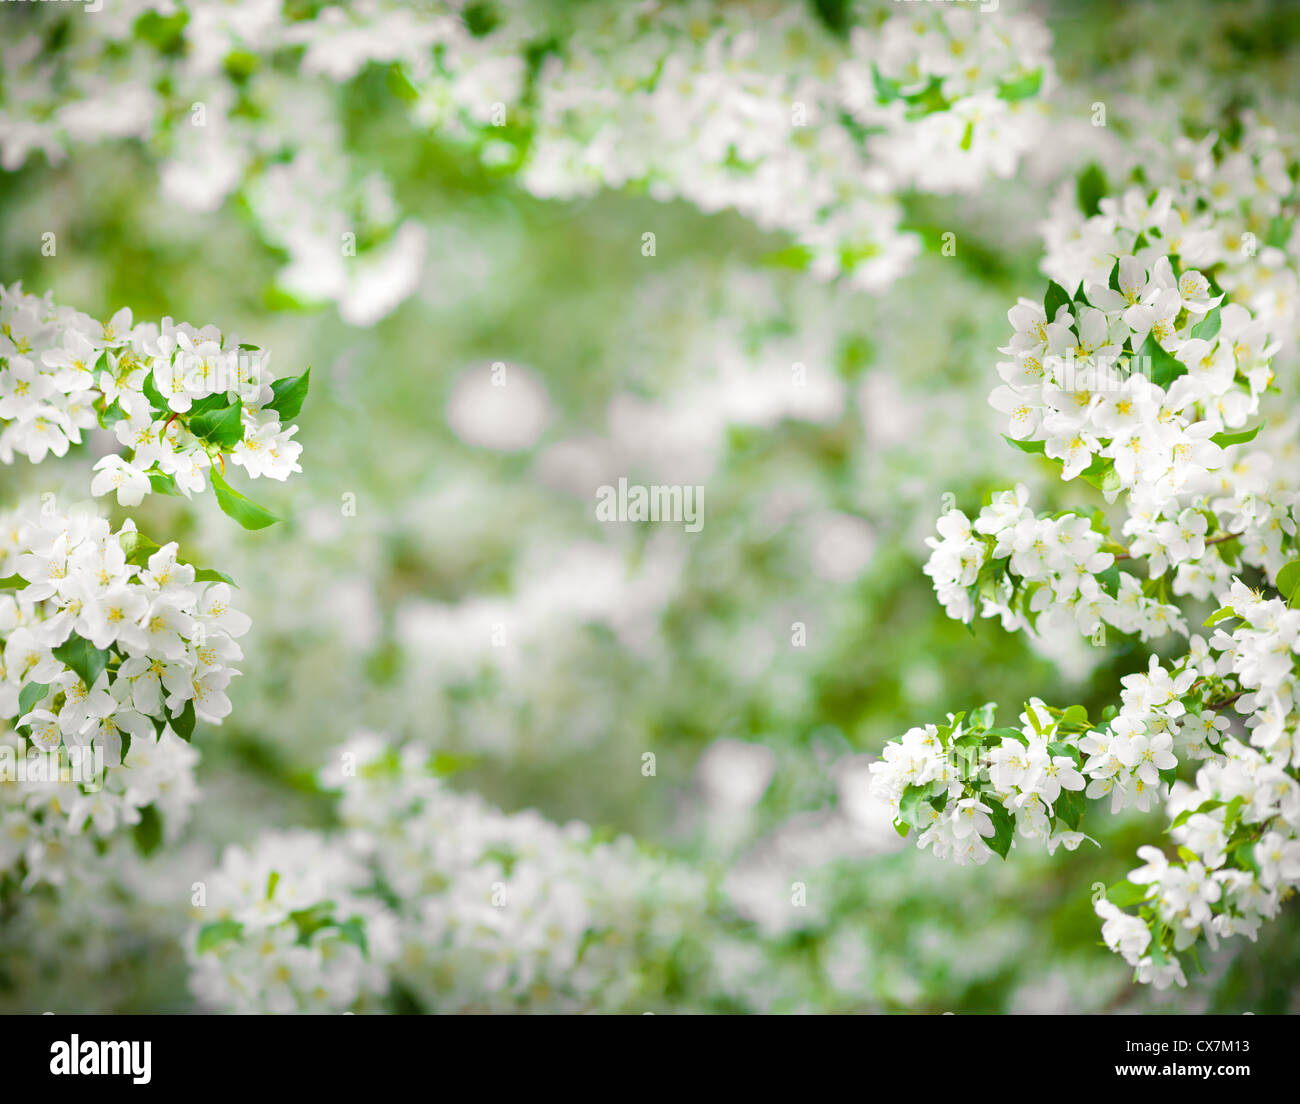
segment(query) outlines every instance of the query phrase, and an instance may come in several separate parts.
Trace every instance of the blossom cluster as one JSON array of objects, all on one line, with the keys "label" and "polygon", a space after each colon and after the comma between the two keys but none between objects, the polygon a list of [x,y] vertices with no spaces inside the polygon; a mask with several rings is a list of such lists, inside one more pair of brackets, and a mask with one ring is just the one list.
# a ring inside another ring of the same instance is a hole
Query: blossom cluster
[{"label": "blossom cluster", "polygon": [[1259,409],[1260,397],[1272,379],[1271,358],[1276,349],[1263,325],[1239,304],[1226,304],[1209,277],[1188,263],[1181,217],[1170,209],[1172,194],[1162,191],[1150,203],[1135,189],[1099,217],[1112,219],[1115,249],[1102,282],[1081,284],[1073,296],[1052,282],[1042,305],[1023,298],[1008,314],[1015,332],[997,369],[1005,382],[990,395],[992,405],[1007,416],[1010,435],[1023,448],[1059,461],[1065,481],[1082,475],[1101,488],[1111,502],[1124,490],[1145,505],[1162,506],[1172,497],[1207,486],[1211,474],[1225,465],[1224,446],[1250,439],[1248,433],[1234,436]]},{"label": "blossom cluster", "polygon": [[[1300,871],[1296,841],[1295,666],[1300,647],[1300,614],[1288,607],[1300,589],[1294,419],[1271,417],[1263,401],[1273,382],[1275,312],[1258,319],[1216,282],[1229,268],[1214,219],[1239,201],[1245,169],[1256,173],[1254,201],[1275,214],[1291,180],[1265,155],[1221,163],[1211,136],[1172,188],[1131,188],[1118,199],[1096,197],[1097,212],[1069,244],[1073,294],[1053,280],[1042,305],[1023,299],[1008,315],[1015,330],[990,404],[1010,417],[1011,443],[1056,461],[1066,482],[1081,475],[1113,505],[1123,492],[1125,546],[1112,538],[1106,510],[1038,517],[1029,510],[1027,487],[997,494],[973,521],[955,508],[944,513],[926,570],[951,617],[1001,616],[1007,628],[1042,629],[1070,622],[1104,646],[1103,623],[1148,640],[1171,629],[1187,637],[1185,614],[1169,597],[1213,599],[1221,606],[1205,625],[1239,619],[1236,630],[1189,637],[1185,654],[1166,666],[1152,654],[1148,670],[1123,677],[1120,700],[1094,725],[1080,705],[1058,710],[1031,700],[1018,728],[994,729],[991,706],[910,731],[872,766],[874,791],[890,802],[899,831],[963,864],[1007,854],[1021,836],[1076,847],[1087,801],[1108,798],[1111,813],[1164,804],[1179,862],[1152,846],[1138,851],[1146,864],[1096,902],[1105,941],[1157,988],[1186,983],[1181,953],[1236,933],[1253,937]],[[1268,597],[1245,586],[1243,573],[1255,573],[1281,597]],[[1181,762],[1201,761],[1194,788],[1177,778]],[[1119,560],[1147,567],[1148,580],[1118,569]],[[1204,184],[1204,194],[1188,199],[1188,179]],[[1059,275],[1070,266],[1057,255],[1048,265]],[[1216,172],[1238,186],[1213,186]]]},{"label": "blossom cluster", "polygon": [[988,178],[1011,178],[1024,155],[1036,145],[1048,126],[1040,98],[1053,84],[1049,31],[1038,21],[1021,16],[990,18],[991,12],[931,7],[918,11],[912,9],[885,16],[881,23],[855,26],[850,33],[850,60],[838,70],[846,107],[859,122],[876,134],[868,144],[873,158],[883,161],[895,186],[936,193],[973,192]]},{"label": "blossom cluster", "polygon": [[[1248,264],[1222,244],[1250,232],[1229,218],[1243,203],[1275,216],[1292,185],[1275,171],[1278,139],[1268,131],[1238,154],[1224,154],[1213,137],[1185,148],[1171,187],[1132,186],[1118,198],[1084,194],[1102,182],[1081,180],[1076,202],[1097,210],[1070,233],[1051,222],[1047,270],[1068,283],[1051,282],[1042,303],[1022,298],[1007,316],[1015,331],[997,368],[1004,382],[990,395],[990,405],[1008,417],[1008,440],[1023,451],[1053,459],[1066,482],[1081,478],[1127,511],[1118,527],[1128,545],[1111,538],[1107,513],[1094,510],[1089,524],[1070,514],[1034,522],[1012,494],[997,495],[971,534],[964,513],[949,511],[927,569],[951,615],[969,621],[980,602],[987,617],[1001,614],[1007,628],[1035,628],[1039,611],[1050,628],[1074,616],[1085,635],[1095,635],[1101,622],[1148,639],[1170,629],[1187,631],[1169,596],[1222,600],[1234,575],[1249,566],[1273,578],[1296,551],[1297,505],[1294,424],[1265,403],[1274,382],[1273,361],[1291,339],[1284,298],[1258,303],[1262,318],[1228,296],[1216,281],[1235,271],[1234,288],[1257,261],[1251,249]],[[1024,573],[1032,555],[1023,552],[1005,562],[1018,540],[1051,551],[1058,563]],[[1066,541],[1088,535],[1063,562],[1054,535],[1064,526]],[[1117,570],[1110,556],[1147,569],[1147,581]],[[1007,510],[1024,526],[1019,534],[1000,523]],[[1247,189],[1243,167],[1252,167],[1261,177]],[[1133,607],[1132,615],[1114,616],[1116,602]],[[1051,587],[1021,587],[1026,578]],[[996,527],[1005,539],[988,539]]]},{"label": "blossom cluster", "polygon": [[[211,213],[236,193],[245,200],[266,243],[290,255],[276,283],[280,293],[301,301],[331,301],[351,324],[371,325],[414,291],[426,250],[422,230],[413,220],[399,218],[387,176],[361,167],[347,150],[334,76],[309,66],[278,69],[272,59],[299,50],[301,20],[278,1],[237,7],[209,0],[173,3],[133,0],[91,19],[53,10],[30,13],[33,26],[0,44],[0,66],[7,76],[0,89],[0,167],[12,172],[38,151],[53,163],[90,144],[134,139],[146,143],[157,162],[160,193],[165,202],[187,212]],[[370,60],[385,63],[429,45],[442,20],[429,16],[418,27],[400,5],[370,3],[356,7],[353,15],[372,24],[364,48],[357,52],[357,69]],[[318,18],[325,34],[343,18],[342,8],[324,8]],[[318,17],[314,9],[299,14],[311,21]]]},{"label": "blossom cluster", "polygon": [[412,744],[396,749],[378,737],[363,735],[347,744],[323,780],[342,789],[340,815],[353,843],[398,900],[400,955],[397,978],[430,1011],[514,1011],[537,1007],[614,1011],[649,997],[633,964],[670,949],[703,914],[708,902],[706,878],[691,869],[643,854],[629,837],[597,843],[586,824],[557,825],[533,812],[506,814],[474,794],[455,792],[432,772],[429,752]]},{"label": "blossom cluster", "polygon": [[[187,745],[198,718],[218,725],[231,709],[226,691],[242,653],[236,639],[249,628],[249,619],[231,606],[231,587],[217,574],[182,562],[175,542],[160,547],[140,534],[129,520],[117,531],[92,510],[77,508],[63,514],[52,504],[23,506],[0,515],[0,717],[8,721],[7,744],[16,752],[0,786],[10,803],[7,846],[0,848],[0,872],[23,860],[30,877],[37,878],[56,842],[91,825],[96,836],[139,824],[146,807],[161,804],[169,832],[178,829],[194,796],[192,772],[196,756]],[[41,752],[53,768],[37,779],[19,771]]]},{"label": "blossom cluster", "polygon": [[[1254,941],[1262,922],[1277,915],[1282,902],[1300,882],[1300,746],[1296,742],[1300,613],[1277,598],[1265,598],[1235,581],[1230,604],[1215,613],[1219,623],[1237,621],[1231,632],[1219,626],[1207,648],[1202,648],[1197,669],[1202,679],[1217,682],[1237,713],[1245,717],[1245,733],[1222,718],[1186,717],[1179,734],[1191,729],[1190,743],[1204,761],[1192,786],[1179,782],[1167,804],[1176,859],[1154,846],[1138,848],[1144,864],[1095,903],[1106,943],[1136,969],[1139,979],[1162,987],[1187,984],[1181,953],[1198,962],[1197,945],[1216,947],[1220,939],[1242,934]],[[1122,910],[1137,906],[1137,915]]]},{"label": "blossom cluster", "polygon": [[1233,463],[1199,491],[1171,497],[1156,506],[1132,500],[1121,530],[1127,546],[1114,537],[1106,513],[1098,508],[1089,518],[1068,510],[1038,518],[1029,507],[1026,485],[994,494],[973,521],[961,509],[949,509],[937,522],[938,536],[926,539],[932,553],[923,570],[933,580],[937,597],[952,618],[969,622],[977,615],[1000,618],[1004,629],[1032,631],[1039,637],[1075,631],[1104,646],[1107,626],[1146,642],[1171,632],[1187,636],[1186,618],[1173,598],[1222,601],[1236,572],[1253,567],[1272,580],[1299,549],[1300,494],[1293,490],[1297,466],[1284,453],[1297,428],[1294,420],[1268,427],[1254,447],[1235,446]]},{"label": "blossom cluster", "polygon": [[[385,990],[378,973],[385,968],[405,994],[431,1012],[523,1011],[538,1008],[590,1011],[627,1009],[663,994],[639,964],[667,956],[701,920],[709,902],[705,876],[643,853],[629,837],[598,843],[584,824],[557,825],[532,812],[506,814],[474,794],[454,792],[436,773],[437,756],[415,745],[393,746],[381,737],[362,734],[343,747],[321,782],[341,791],[340,814],[346,833],[337,841],[306,833],[265,837],[249,852],[227,851],[213,892],[221,913],[191,933],[192,986],[208,1006],[224,1010],[346,1010]],[[380,890],[392,911],[377,905]]]},{"label": "blossom cluster", "polygon": [[871,765],[873,792],[889,802],[901,835],[915,828],[918,845],[961,864],[985,862],[995,852],[1004,857],[1021,839],[1041,841],[1051,853],[1062,844],[1073,851],[1085,837],[1080,828],[1087,801],[1108,798],[1112,814],[1131,807],[1147,812],[1158,797],[1167,796],[1178,764],[1175,748],[1188,757],[1206,757],[1217,747],[1226,726],[1218,716],[1217,683],[1200,673],[1193,656],[1205,655],[1205,642],[1195,637],[1191,653],[1168,670],[1153,655],[1148,670],[1123,677],[1122,706],[1095,726],[1080,705],[1060,711],[1036,699],[1027,702],[1018,727],[994,727],[992,706],[951,717],[946,725],[917,727],[886,746],[880,760]]},{"label": "blossom cluster", "polygon": [[317,833],[305,830],[268,831],[249,848],[227,846],[216,869],[201,884],[201,896],[193,900],[195,921],[185,940],[192,992],[206,1009],[243,1014],[329,1013],[364,1008],[388,992],[387,967],[396,955],[395,921],[379,899],[367,892],[367,871],[356,859]]},{"label": "blossom cluster", "polygon": [[248,631],[249,618],[231,606],[231,586],[218,573],[181,562],[176,542],[159,547],[138,532],[129,520],[115,533],[107,520],[86,509],[63,513],[34,506],[4,514],[0,564],[5,592],[5,714],[30,730],[33,742],[48,749],[63,743],[100,744],[110,759],[120,759],[128,738],[149,735],[164,722],[188,738],[195,718],[218,724],[231,710],[225,690],[236,671],[231,665],[243,655],[235,638]]},{"label": "blossom cluster", "polygon": [[160,324],[134,323],[129,308],[120,309],[106,324],[54,302],[50,293],[38,298],[16,286],[0,288],[0,459],[9,464],[17,453],[38,464],[48,454],[62,456],[89,431],[99,427],[114,434],[120,449],[97,460],[91,491],[96,496],[115,493],[119,505],[134,506],[154,490],[190,497],[212,483],[221,507],[249,528],[265,526],[274,517],[229,487],[222,475],[226,454],[250,476],[284,480],[300,469],[296,426],[283,424],[296,417],[307,391],[309,374],[275,381],[260,350],[223,335],[210,325],[201,329],[165,317]]},{"label": "blossom cluster", "polygon": [[[931,10],[877,15],[866,4],[847,11],[848,38],[832,33],[807,7],[753,1],[724,7],[667,3],[618,10],[578,9],[557,29],[525,5],[482,36],[447,48],[430,80],[413,82],[419,93],[453,114],[490,156],[507,156],[487,120],[492,106],[487,90],[522,112],[527,136],[518,155],[524,187],[543,197],[587,195],[599,187],[637,184],[659,199],[685,198],[706,211],[733,207],[763,227],[791,232],[819,276],[847,273],[855,285],[877,291],[900,273],[917,245],[899,231],[895,193],[905,187],[944,192],[974,188],[990,175],[1008,177],[1043,123],[1036,98],[1051,74],[1044,27],[1030,18]],[[522,57],[554,34],[533,81]]]},{"label": "blossom cluster", "polygon": [[136,846],[146,853],[162,843],[175,844],[189,820],[198,791],[194,776],[199,754],[168,727],[156,736],[132,741],[120,761],[110,760],[92,746],[89,754],[63,749],[47,753],[33,747],[30,740],[12,729],[0,733],[0,883],[11,877],[26,891],[43,884],[61,888],[75,883],[76,878],[102,861],[105,847],[121,841],[125,832],[131,832]]},{"label": "blossom cluster", "polygon": [[1295,138],[1267,122],[1257,111],[1243,111],[1219,131],[1171,134],[1167,140],[1134,141],[1111,153],[1119,162],[1117,178],[1137,182],[1121,199],[1079,200],[1118,185],[1107,185],[1096,164],[1078,186],[1063,187],[1042,227],[1046,250],[1041,269],[1063,287],[1105,283],[1116,256],[1132,251],[1133,234],[1142,229],[1131,216],[1141,210],[1150,180],[1161,181],[1160,211],[1166,226],[1159,232],[1186,265],[1203,272],[1213,270],[1218,287],[1261,322],[1278,346],[1278,356],[1289,366],[1295,363],[1296,338],[1300,333],[1300,239],[1293,220],[1296,186]]},{"label": "blossom cluster", "polygon": [[[417,127],[471,146],[491,171],[517,171],[526,189],[541,197],[571,197],[632,184],[661,199],[684,198],[708,212],[732,207],[766,228],[791,232],[815,275],[845,274],[857,286],[879,291],[904,269],[918,248],[917,238],[900,230],[899,190],[969,191],[989,176],[1008,177],[1045,126],[1041,97],[1053,82],[1045,27],[1032,16],[931,9],[879,13],[864,2],[844,10],[846,35],[831,29],[810,7],[758,0],[723,6],[668,2],[606,8],[592,4],[563,9],[535,0],[499,7],[445,3],[420,11],[386,0],[319,9],[267,3],[236,11],[214,0],[145,1],[108,19],[63,19],[60,33],[39,27],[2,48],[8,80],[0,91],[0,165],[12,171],[36,149],[57,160],[74,143],[143,138],[160,151],[163,195],[190,210],[214,210],[232,193],[244,194],[266,239],[291,255],[280,285],[296,298],[334,300],[347,321],[369,326],[416,290],[426,247],[424,228],[396,208],[390,182],[348,151],[338,89],[374,66],[386,70],[390,105]],[[354,252],[339,249],[350,234]]]},{"label": "blossom cluster", "polygon": [[[952,618],[970,622],[977,611],[984,617],[1000,617],[1005,629],[1031,629],[1041,633],[1073,629],[1093,638],[1105,624],[1146,641],[1172,631],[1186,634],[1186,624],[1178,608],[1147,594],[1137,576],[1116,570],[1116,554],[1106,548],[1108,537],[1088,518],[1069,512],[1040,518],[1028,507],[1028,488],[1021,483],[1012,491],[995,493],[973,522],[955,507],[938,520],[938,538],[927,538],[932,553],[923,571],[933,579],[938,598]],[[1206,520],[1197,513],[1202,534]],[[1190,518],[1183,524],[1195,528]]]},{"label": "blossom cluster", "polygon": [[[1126,516],[1118,527],[1128,544],[1108,540],[1106,550],[1147,570],[1147,582],[1098,562],[1092,580],[1079,579],[1079,595],[1057,592],[1068,604],[1053,607],[1058,618],[1083,601],[1083,632],[1095,633],[1097,618],[1130,633],[1134,628],[1106,615],[1106,608],[1123,595],[1151,612],[1159,624],[1186,632],[1169,596],[1222,599],[1233,575],[1247,565],[1274,576],[1296,549],[1296,465],[1286,452],[1295,425],[1272,414],[1263,401],[1274,379],[1272,359],[1282,346],[1242,304],[1227,302],[1212,276],[1185,264],[1215,262],[1185,222],[1172,189],[1147,192],[1134,188],[1119,200],[1099,199],[1100,213],[1089,221],[1093,262],[1073,296],[1053,281],[1042,305],[1022,299],[1008,316],[1016,331],[998,368],[1004,382],[991,394],[991,405],[1008,416],[1011,442],[1023,450],[1056,460],[1065,481],[1081,477],[1114,503],[1122,494]],[[1092,524],[1109,538],[1107,515],[1097,510]],[[1105,284],[1090,282],[1109,271]]]}]

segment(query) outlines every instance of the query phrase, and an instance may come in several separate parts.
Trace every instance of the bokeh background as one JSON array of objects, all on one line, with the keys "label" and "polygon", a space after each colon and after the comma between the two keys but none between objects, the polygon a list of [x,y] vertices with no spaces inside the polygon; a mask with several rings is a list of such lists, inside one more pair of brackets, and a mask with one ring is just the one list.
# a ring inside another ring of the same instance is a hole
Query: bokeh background
[{"label": "bokeh background", "polygon": [[[39,156],[0,176],[0,274],[102,318],[128,304],[137,317],[212,322],[268,349],[281,374],[312,366],[313,390],[301,417],[304,473],[260,496],[286,520],[266,532],[242,532],[210,502],[152,498],[136,513],[143,530],[176,534],[196,558],[228,570],[254,623],[228,721],[199,729],[201,800],[180,844],[146,857],[100,894],[0,894],[0,1010],[191,1011],[183,948],[188,886],[228,842],[248,842],[270,827],[330,828],[338,813],[315,777],[339,743],[359,730],[430,743],[452,788],[638,841],[705,874],[718,889],[708,931],[700,934],[726,984],[684,973],[665,1006],[718,1011],[1281,1011],[1293,1008],[1300,967],[1300,928],[1291,909],[1253,944],[1238,940],[1183,992],[1142,992],[1100,941],[1089,887],[1121,877],[1135,848],[1158,831],[1158,814],[1095,818],[1101,847],[958,870],[900,842],[864,793],[862,764],[906,728],[991,700],[1010,710],[1031,695],[1100,709],[1142,657],[1009,634],[987,621],[973,633],[945,617],[920,569],[945,494],[964,504],[1022,478],[1057,509],[1070,493],[1003,444],[986,399],[1010,304],[1041,292],[1039,224],[1061,182],[1103,152],[1109,135],[1080,138],[1092,101],[1133,102],[1172,126],[1242,102],[1296,102],[1300,13],[1292,4],[1097,1],[1032,7],[1051,30],[1058,124],[1015,176],[958,196],[902,195],[902,225],[925,245],[906,274],[877,295],[815,278],[789,262],[788,239],[740,217],[621,188],[570,200],[537,199],[463,140],[416,128],[376,66],[340,87],[351,157],[384,170],[401,210],[424,226],[428,244],[413,295],[370,326],[354,326],[278,282],[286,257],[238,193],[204,213],[180,208],[161,195],[155,151],[141,141],[90,143],[59,164]],[[594,488],[618,480],[705,486],[704,529],[597,522]],[[28,490],[82,485],[86,456],[0,471],[6,502]],[[14,3],[0,11],[0,36],[46,16]],[[1146,117],[1111,108],[1120,141]],[[791,883],[806,883],[808,906],[790,907]],[[57,256],[41,255],[44,232],[57,234]],[[947,231],[959,242],[954,257],[938,249]]]}]

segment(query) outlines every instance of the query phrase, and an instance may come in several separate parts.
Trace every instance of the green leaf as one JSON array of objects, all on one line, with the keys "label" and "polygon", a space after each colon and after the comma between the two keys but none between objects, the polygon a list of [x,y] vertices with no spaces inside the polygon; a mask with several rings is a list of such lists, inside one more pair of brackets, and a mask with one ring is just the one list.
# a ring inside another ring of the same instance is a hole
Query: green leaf
[{"label": "green leaf", "polygon": [[1003,434],[1005,440],[1021,451],[1030,454],[1043,454],[1045,449],[1045,441],[1039,440],[1022,440]]},{"label": "green leaf", "polygon": [[1216,444],[1225,448],[1234,445],[1247,443],[1255,439],[1263,427],[1262,423],[1250,429],[1233,432],[1223,432],[1213,435],[1210,439]]},{"label": "green leaf", "polygon": [[1055,812],[1058,819],[1064,823],[1072,831],[1078,831],[1081,819],[1086,809],[1086,799],[1083,791],[1075,791],[1062,789],[1055,804]]},{"label": "green leaf", "polygon": [[1171,828],[1182,827],[1192,816],[1203,813],[1207,813],[1224,805],[1224,801],[1211,799],[1201,803],[1196,807],[1183,810],[1171,823]]},{"label": "green leaf", "polygon": [[1048,744],[1048,751],[1054,757],[1059,755],[1070,758],[1077,766],[1081,764],[1082,754],[1076,745],[1067,742],[1059,741],[1053,741]]},{"label": "green leaf", "polygon": [[1079,208],[1087,218],[1099,214],[1101,199],[1105,197],[1108,191],[1108,185],[1104,172],[1096,162],[1090,164],[1083,170],[1078,178],[1076,192]]},{"label": "green leaf", "polygon": [[1118,568],[1113,564],[1096,576],[1100,588],[1111,598],[1117,598],[1120,582],[1120,573]]},{"label": "green leaf", "polygon": [[211,950],[228,940],[236,938],[242,934],[243,928],[242,924],[233,920],[223,920],[207,924],[201,927],[198,933],[196,943],[196,951],[201,954]]},{"label": "green leaf", "polygon": [[1235,536],[1230,539],[1223,541],[1217,545],[1219,556],[1230,568],[1236,568],[1240,560],[1242,552],[1242,543],[1240,537]]},{"label": "green leaf", "polygon": [[388,67],[385,76],[386,90],[398,99],[408,104],[416,102],[420,97],[420,93],[403,71],[402,64],[395,62]]},{"label": "green leaf", "polygon": [[1041,67],[1014,80],[1001,84],[997,93],[998,97],[1009,102],[1016,102],[1036,95],[1041,88],[1043,73]]},{"label": "green leaf", "polygon": [[273,399],[266,404],[266,408],[276,411],[282,421],[290,421],[297,417],[308,394],[310,374],[310,366],[304,373],[298,376],[275,381],[272,385]]},{"label": "green leaf", "polygon": [[1279,571],[1277,577],[1277,589],[1284,599],[1290,604],[1300,592],[1300,560],[1292,560],[1283,566]]},{"label": "green leaf", "polygon": [[1079,726],[1087,729],[1090,725],[1086,708],[1080,704],[1074,704],[1067,708],[1060,719],[1059,725]]},{"label": "green leaf", "polygon": [[233,50],[224,57],[223,68],[226,74],[233,82],[238,83],[246,82],[249,76],[256,71],[260,62],[258,55],[244,50]]},{"label": "green leaf", "polygon": [[919,828],[918,815],[922,802],[930,795],[930,785],[920,786],[911,785],[906,788],[900,798],[899,819],[910,826]]},{"label": "green leaf", "polygon": [[244,431],[242,416],[242,400],[236,398],[233,403],[206,411],[189,419],[188,428],[198,438],[215,446],[222,451],[227,451],[243,439]]},{"label": "green leaf", "polygon": [[991,810],[990,816],[994,829],[994,836],[984,839],[988,846],[1005,860],[1011,847],[1015,824],[1015,817],[998,801],[991,799],[988,803]]},{"label": "green leaf", "polygon": [[761,259],[761,263],[767,267],[784,268],[799,271],[807,270],[815,255],[806,247],[795,245],[766,254]]},{"label": "green leaf", "polygon": [[1217,306],[1208,312],[1203,320],[1192,327],[1191,332],[1191,337],[1208,340],[1212,339],[1218,334],[1221,323],[1221,308]]},{"label": "green leaf", "polygon": [[1108,484],[1119,477],[1115,474],[1113,459],[1096,455],[1092,460],[1087,468],[1079,474],[1086,482],[1100,490],[1108,490]]},{"label": "green leaf", "polygon": [[98,424],[104,429],[109,429],[119,422],[126,419],[128,415],[115,403],[104,408],[96,411]]},{"label": "green leaf", "polygon": [[1127,908],[1139,904],[1145,900],[1149,891],[1149,887],[1128,881],[1122,881],[1108,888],[1105,896],[1108,901],[1119,908]]},{"label": "green leaf", "polygon": [[218,503],[223,512],[235,519],[246,529],[259,530],[267,527],[278,521],[278,517],[231,487],[214,469],[209,473]]},{"label": "green leaf", "polygon": [[990,729],[987,735],[991,738],[997,738],[1000,744],[1004,744],[1009,740],[1013,740],[1018,742],[1027,747],[1028,743],[1026,738],[1020,729],[1005,727]]},{"label": "green leaf", "polygon": [[1043,728],[1038,718],[1038,711],[1028,702],[1024,702],[1024,714],[1028,722],[1038,736],[1043,737]]},{"label": "green leaf", "polygon": [[1225,606],[1219,608],[1206,619],[1203,623],[1203,627],[1211,627],[1222,620],[1236,616],[1235,612],[1232,607]]},{"label": "green leaf", "polygon": [[0,578],[0,589],[22,589],[29,585],[28,581],[19,575],[15,574],[6,577]]},{"label": "green leaf", "polygon": [[[120,751],[118,765],[124,765],[131,749],[132,739],[132,734],[126,730],[119,733],[120,745]],[[157,730],[155,721],[155,736]]]},{"label": "green leaf", "polygon": [[1137,355],[1144,360],[1144,371],[1149,365],[1148,379],[1166,390],[1173,381],[1187,372],[1187,367],[1162,348],[1152,333],[1148,333]]},{"label": "green leaf", "polygon": [[368,947],[364,922],[360,917],[354,916],[338,925],[341,938],[346,942],[354,945],[360,949],[364,956],[368,956]]},{"label": "green leaf", "polygon": [[995,560],[988,560],[980,567],[976,584],[976,591],[978,595],[992,597],[996,595],[999,583],[1004,576],[1009,559],[1005,557]]},{"label": "green leaf", "polygon": [[1228,847],[1227,852],[1232,855],[1232,860],[1237,868],[1252,871],[1257,877],[1260,872],[1259,862],[1255,854],[1255,842],[1247,837],[1235,842]]},{"label": "green leaf", "polygon": [[1042,591],[1048,584],[1041,581],[1036,581],[1023,586],[1019,591],[1018,604],[1017,609],[1028,621],[1032,633],[1037,631],[1036,625],[1039,614],[1033,607],[1036,594]]},{"label": "green leaf", "polygon": [[299,935],[298,942],[306,946],[312,935],[323,928],[334,925],[333,911],[336,904],[332,901],[322,901],[306,909],[290,912],[290,918],[298,929]]},{"label": "green leaf", "polygon": [[142,385],[142,390],[155,412],[160,414],[169,415],[173,413],[158,388],[152,372],[152,370],[145,373]]},{"label": "green leaf", "polygon": [[94,648],[92,643],[73,633],[65,643],[52,650],[52,655],[74,671],[82,680],[88,690],[92,688],[95,682],[107,666],[110,656],[107,650]]},{"label": "green leaf", "polygon": [[192,402],[190,409],[186,414],[186,418],[191,421],[198,416],[210,413],[217,410],[222,410],[231,404],[227,392],[219,391],[205,396]]},{"label": "green leaf", "polygon": [[170,724],[174,732],[182,739],[187,742],[191,741],[195,725],[195,711],[193,701],[188,700],[181,713],[170,718]]},{"label": "green leaf", "polygon": [[133,827],[133,834],[137,848],[143,856],[147,856],[153,853],[161,844],[163,836],[161,818],[154,804],[150,804],[140,810],[141,820]]},{"label": "green leaf", "polygon": [[44,699],[49,689],[49,684],[30,682],[22,687],[19,697],[19,716],[23,716],[32,710],[36,704]]},{"label": "green leaf", "polygon": [[919,91],[909,92],[902,97],[909,104],[905,115],[909,119],[916,119],[935,112],[946,110],[951,107],[951,102],[945,98],[942,87],[943,83],[942,78],[933,75],[925,88]]},{"label": "green leaf", "polygon": [[137,567],[145,567],[150,556],[160,548],[158,544],[143,534],[137,531],[133,533],[123,534],[120,541],[123,550],[126,554],[126,562]]},{"label": "green leaf", "polygon": [[237,586],[232,577],[225,573],[215,569],[209,568],[195,569],[195,582],[221,582],[233,586]]},{"label": "green leaf", "polygon": [[428,768],[431,773],[440,777],[448,776],[478,766],[481,761],[480,757],[466,754],[460,754],[444,751],[437,751],[430,756],[428,762]]},{"label": "green leaf", "polygon": [[1224,820],[1224,829],[1227,834],[1232,834],[1246,801],[1245,795],[1239,795],[1228,802],[1225,807]]},{"label": "green leaf", "polygon": [[132,29],[136,37],[148,43],[161,53],[167,54],[180,53],[185,48],[184,29],[189,21],[189,13],[183,11],[167,16],[161,15],[154,11],[147,11],[132,24]]},{"label": "green leaf", "polygon": [[878,102],[884,104],[900,98],[900,83],[882,75],[876,65],[872,65],[872,76]]},{"label": "green leaf", "polygon": [[147,473],[153,492],[176,496],[179,493],[172,475],[164,473],[155,469]]},{"label": "green leaf", "polygon": [[1070,295],[1059,285],[1050,280],[1044,299],[1044,308],[1047,322],[1054,322],[1059,308],[1063,306],[1068,306],[1071,300]]}]

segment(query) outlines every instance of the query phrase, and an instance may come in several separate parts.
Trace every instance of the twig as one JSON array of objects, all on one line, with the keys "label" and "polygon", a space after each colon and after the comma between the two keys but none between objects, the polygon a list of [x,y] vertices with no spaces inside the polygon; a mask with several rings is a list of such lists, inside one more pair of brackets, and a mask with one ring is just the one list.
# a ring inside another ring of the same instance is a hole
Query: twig
[{"label": "twig", "polygon": [[1244,695],[1247,691],[1243,690],[1219,701],[1206,704],[1205,708],[1217,710],[1221,709],[1234,702]]},{"label": "twig", "polygon": [[[1206,546],[1222,543],[1241,536],[1244,534],[1238,533],[1228,533],[1211,538],[1205,541]],[[1114,555],[1116,561],[1132,559],[1134,555],[1125,549],[1122,553]]]}]

